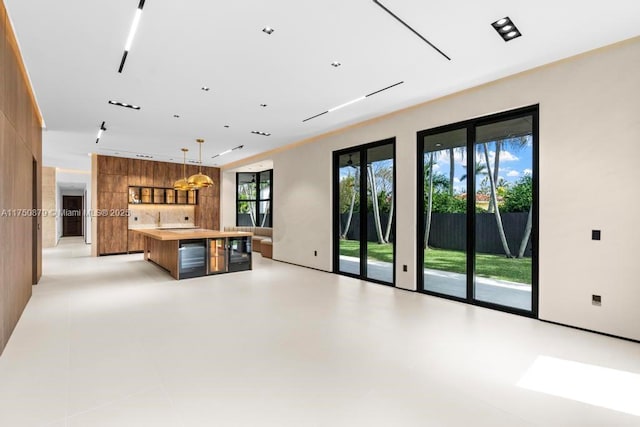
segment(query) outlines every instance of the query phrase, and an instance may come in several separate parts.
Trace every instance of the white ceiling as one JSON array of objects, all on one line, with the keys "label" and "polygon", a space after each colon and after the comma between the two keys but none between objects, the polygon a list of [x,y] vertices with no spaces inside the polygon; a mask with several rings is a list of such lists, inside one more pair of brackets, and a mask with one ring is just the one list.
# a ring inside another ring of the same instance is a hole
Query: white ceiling
[{"label": "white ceiling", "polygon": [[[181,161],[180,146],[191,148],[190,159],[197,159],[196,137],[205,138],[203,163],[221,165],[373,117],[640,34],[640,0],[618,0],[582,2],[549,0],[527,1],[502,0],[433,2],[412,0],[381,0],[385,5],[453,59],[447,60],[369,0],[273,0],[215,1],[193,0],[147,0],[138,31],[122,74],[117,71],[138,0],[5,0],[47,127],[43,135],[44,165],[78,169],[90,169],[88,152],[153,155],[155,159]],[[489,24],[508,15],[524,36],[506,44]],[[303,123],[303,119],[400,81],[405,83],[344,108]],[[107,104],[109,99],[142,106],[140,112]],[[99,144],[95,144],[97,130],[104,119],[107,129]],[[245,148],[215,159],[211,156],[242,144]],[[271,36],[261,31],[266,25],[276,29]],[[251,134],[253,130],[271,132],[268,137]],[[343,63],[340,68],[331,67],[333,60]],[[204,85],[211,87],[208,93],[199,89]]]}]

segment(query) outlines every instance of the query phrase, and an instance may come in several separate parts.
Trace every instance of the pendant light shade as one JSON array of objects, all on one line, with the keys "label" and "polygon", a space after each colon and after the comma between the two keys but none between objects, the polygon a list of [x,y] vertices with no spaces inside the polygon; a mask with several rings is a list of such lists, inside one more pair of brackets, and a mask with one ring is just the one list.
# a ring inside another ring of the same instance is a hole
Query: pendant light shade
[{"label": "pendant light shade", "polygon": [[203,188],[210,187],[214,184],[212,179],[206,175],[202,174],[202,162],[201,158],[202,154],[202,145],[205,141],[202,139],[197,139],[196,141],[199,145],[199,172],[189,177],[188,181],[188,185],[194,188]]},{"label": "pendant light shade", "polygon": [[192,189],[192,187],[190,186],[186,177],[186,154],[189,150],[186,148],[182,148],[184,160],[183,158],[183,175],[182,173],[183,178],[177,180],[174,184],[174,189],[176,190],[180,190],[187,191]]}]

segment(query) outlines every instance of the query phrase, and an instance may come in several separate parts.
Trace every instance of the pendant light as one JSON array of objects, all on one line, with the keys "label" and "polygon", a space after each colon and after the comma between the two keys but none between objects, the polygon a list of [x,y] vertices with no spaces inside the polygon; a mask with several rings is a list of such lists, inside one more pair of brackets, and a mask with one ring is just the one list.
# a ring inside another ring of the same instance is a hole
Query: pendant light
[{"label": "pendant light", "polygon": [[186,148],[182,148],[184,158],[183,163],[183,173],[182,176],[184,177],[178,180],[174,183],[174,189],[177,190],[187,191],[193,188],[189,185],[186,176],[186,154],[189,150]]},{"label": "pendant light", "polygon": [[197,139],[196,141],[199,145],[199,172],[189,177],[188,181],[188,185],[195,189],[209,187],[213,186],[213,180],[209,177],[203,174],[202,173],[202,152],[202,144],[204,143],[204,139]]}]

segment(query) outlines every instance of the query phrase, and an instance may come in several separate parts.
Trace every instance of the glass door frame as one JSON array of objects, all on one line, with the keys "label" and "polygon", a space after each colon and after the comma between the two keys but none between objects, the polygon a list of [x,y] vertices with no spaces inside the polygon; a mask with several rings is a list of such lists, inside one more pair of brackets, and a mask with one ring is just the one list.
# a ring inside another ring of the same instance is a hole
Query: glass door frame
[{"label": "glass door frame", "polygon": [[[417,234],[416,239],[417,251],[417,291],[426,294],[527,317],[538,318],[539,298],[539,277],[538,260],[539,226],[539,104],[525,107],[442,126],[421,131],[417,133],[417,189],[416,197],[417,205]],[[476,128],[482,126],[527,116],[532,116],[532,124],[533,198],[531,242],[532,254],[532,307],[530,311],[474,299],[475,258],[476,250],[475,232],[476,228],[475,196],[476,180],[475,174],[467,173],[466,256],[466,298],[443,294],[425,289],[424,278],[424,257],[425,251],[423,238],[425,231],[423,197],[424,199],[424,140],[426,136],[462,129],[466,129],[467,136],[466,151],[466,163],[467,171],[473,171],[475,167]]]},{"label": "glass door frame", "polygon": [[[396,220],[392,220],[392,234],[394,236],[392,270],[393,279],[391,283],[367,277],[367,231],[368,227],[367,190],[368,186],[367,182],[368,174],[367,165],[369,149],[391,144],[393,156],[393,191],[395,196],[396,188],[396,137],[390,138],[362,145],[341,149],[333,152],[332,172],[333,176],[333,193],[332,197],[333,203],[333,272],[339,274],[383,285],[395,287],[396,279]],[[357,154],[360,158],[360,164],[361,170],[360,174],[359,191],[360,212],[358,213],[360,221],[360,231],[359,235],[360,241],[360,275],[340,271],[340,223],[341,219],[339,205],[340,182],[339,171],[339,157],[347,154]],[[397,197],[393,197],[393,210],[395,218],[397,218]]]}]

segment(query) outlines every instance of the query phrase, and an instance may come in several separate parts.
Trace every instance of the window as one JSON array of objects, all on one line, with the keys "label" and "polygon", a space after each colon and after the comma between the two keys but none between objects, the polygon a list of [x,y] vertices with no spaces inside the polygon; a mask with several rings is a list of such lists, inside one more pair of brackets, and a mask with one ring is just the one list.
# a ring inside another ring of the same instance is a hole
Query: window
[{"label": "window", "polygon": [[243,172],[237,173],[237,186],[236,199],[237,203],[236,216],[236,226],[268,227],[272,227],[272,192],[273,170],[259,172]]},{"label": "window", "polygon": [[538,171],[537,153],[538,141],[538,107],[534,106],[424,131],[418,133],[418,219],[418,265],[423,267],[423,274],[418,274],[418,289],[426,293],[478,305],[533,317],[537,316],[538,297],[536,244],[538,231],[537,199]]}]

